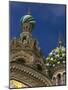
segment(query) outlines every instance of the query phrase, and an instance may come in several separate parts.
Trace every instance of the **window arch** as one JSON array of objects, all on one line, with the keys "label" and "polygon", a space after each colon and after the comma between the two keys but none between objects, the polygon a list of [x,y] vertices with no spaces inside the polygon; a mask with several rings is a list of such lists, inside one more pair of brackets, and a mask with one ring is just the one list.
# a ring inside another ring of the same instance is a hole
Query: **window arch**
[{"label": "window arch", "polygon": [[60,85],[61,85],[61,74],[58,74],[57,77],[57,84]]},{"label": "window arch", "polygon": [[39,64],[37,64],[37,69],[41,71],[42,71],[42,66]]},{"label": "window arch", "polygon": [[25,62],[26,61],[22,58],[18,58],[16,61],[16,63],[20,64],[24,64]]}]

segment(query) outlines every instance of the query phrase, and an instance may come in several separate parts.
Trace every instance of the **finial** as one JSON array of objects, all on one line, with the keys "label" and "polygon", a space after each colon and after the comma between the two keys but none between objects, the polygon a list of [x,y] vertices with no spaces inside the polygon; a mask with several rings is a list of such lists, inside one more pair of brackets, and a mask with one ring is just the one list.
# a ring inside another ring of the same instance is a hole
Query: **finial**
[{"label": "finial", "polygon": [[58,45],[59,47],[63,45],[61,35],[59,31],[58,40]]},{"label": "finial", "polygon": [[28,15],[31,15],[31,11],[29,7],[28,10]]}]

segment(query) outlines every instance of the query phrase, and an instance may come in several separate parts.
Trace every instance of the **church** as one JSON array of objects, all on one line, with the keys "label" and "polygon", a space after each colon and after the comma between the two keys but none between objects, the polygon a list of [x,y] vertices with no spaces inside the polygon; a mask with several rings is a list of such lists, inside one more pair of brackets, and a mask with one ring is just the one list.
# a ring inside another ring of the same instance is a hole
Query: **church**
[{"label": "church", "polygon": [[61,86],[66,85],[66,50],[64,46],[63,42],[59,34],[58,44],[57,47],[54,48],[49,54],[47,58],[44,58],[44,57],[41,52],[40,48],[38,44],[38,41],[32,37],[32,30],[34,29],[36,22],[32,15],[29,13],[26,15],[22,16],[21,20],[20,21],[22,32],[20,34],[19,38],[14,37],[10,42],[10,58],[9,62],[10,70],[9,74],[10,88],[21,88],[38,87],[42,87],[57,86]]}]

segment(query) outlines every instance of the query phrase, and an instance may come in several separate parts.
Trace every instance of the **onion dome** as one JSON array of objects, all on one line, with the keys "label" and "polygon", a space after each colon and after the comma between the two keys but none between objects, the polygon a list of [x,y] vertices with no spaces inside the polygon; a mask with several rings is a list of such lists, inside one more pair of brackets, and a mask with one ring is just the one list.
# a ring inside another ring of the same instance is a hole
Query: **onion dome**
[{"label": "onion dome", "polygon": [[22,16],[21,21],[20,19],[21,25],[22,25],[26,23],[28,23],[32,25],[32,29],[34,27],[36,22],[32,16],[33,15],[24,15],[26,16]]},{"label": "onion dome", "polygon": [[61,39],[59,39],[58,43],[58,47],[57,47],[49,53],[48,57],[46,59],[46,64],[47,66],[51,66],[55,67],[57,65],[61,64],[65,64],[66,52],[65,47],[64,47]]}]

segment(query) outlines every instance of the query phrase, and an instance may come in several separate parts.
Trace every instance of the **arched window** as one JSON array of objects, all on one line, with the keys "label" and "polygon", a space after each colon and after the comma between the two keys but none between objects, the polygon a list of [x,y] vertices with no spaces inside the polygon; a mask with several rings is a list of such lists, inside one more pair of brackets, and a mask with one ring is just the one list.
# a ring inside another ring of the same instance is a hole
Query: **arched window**
[{"label": "arched window", "polygon": [[37,64],[37,69],[41,71],[42,71],[42,66],[39,64]]},{"label": "arched window", "polygon": [[26,41],[26,36],[24,36],[22,40],[22,43],[25,39]]},{"label": "arched window", "polygon": [[26,61],[22,58],[20,58],[16,60],[16,63],[20,64],[24,64],[25,62]]},{"label": "arched window", "polygon": [[58,74],[57,77],[57,84],[60,85],[61,85],[61,74]]}]

